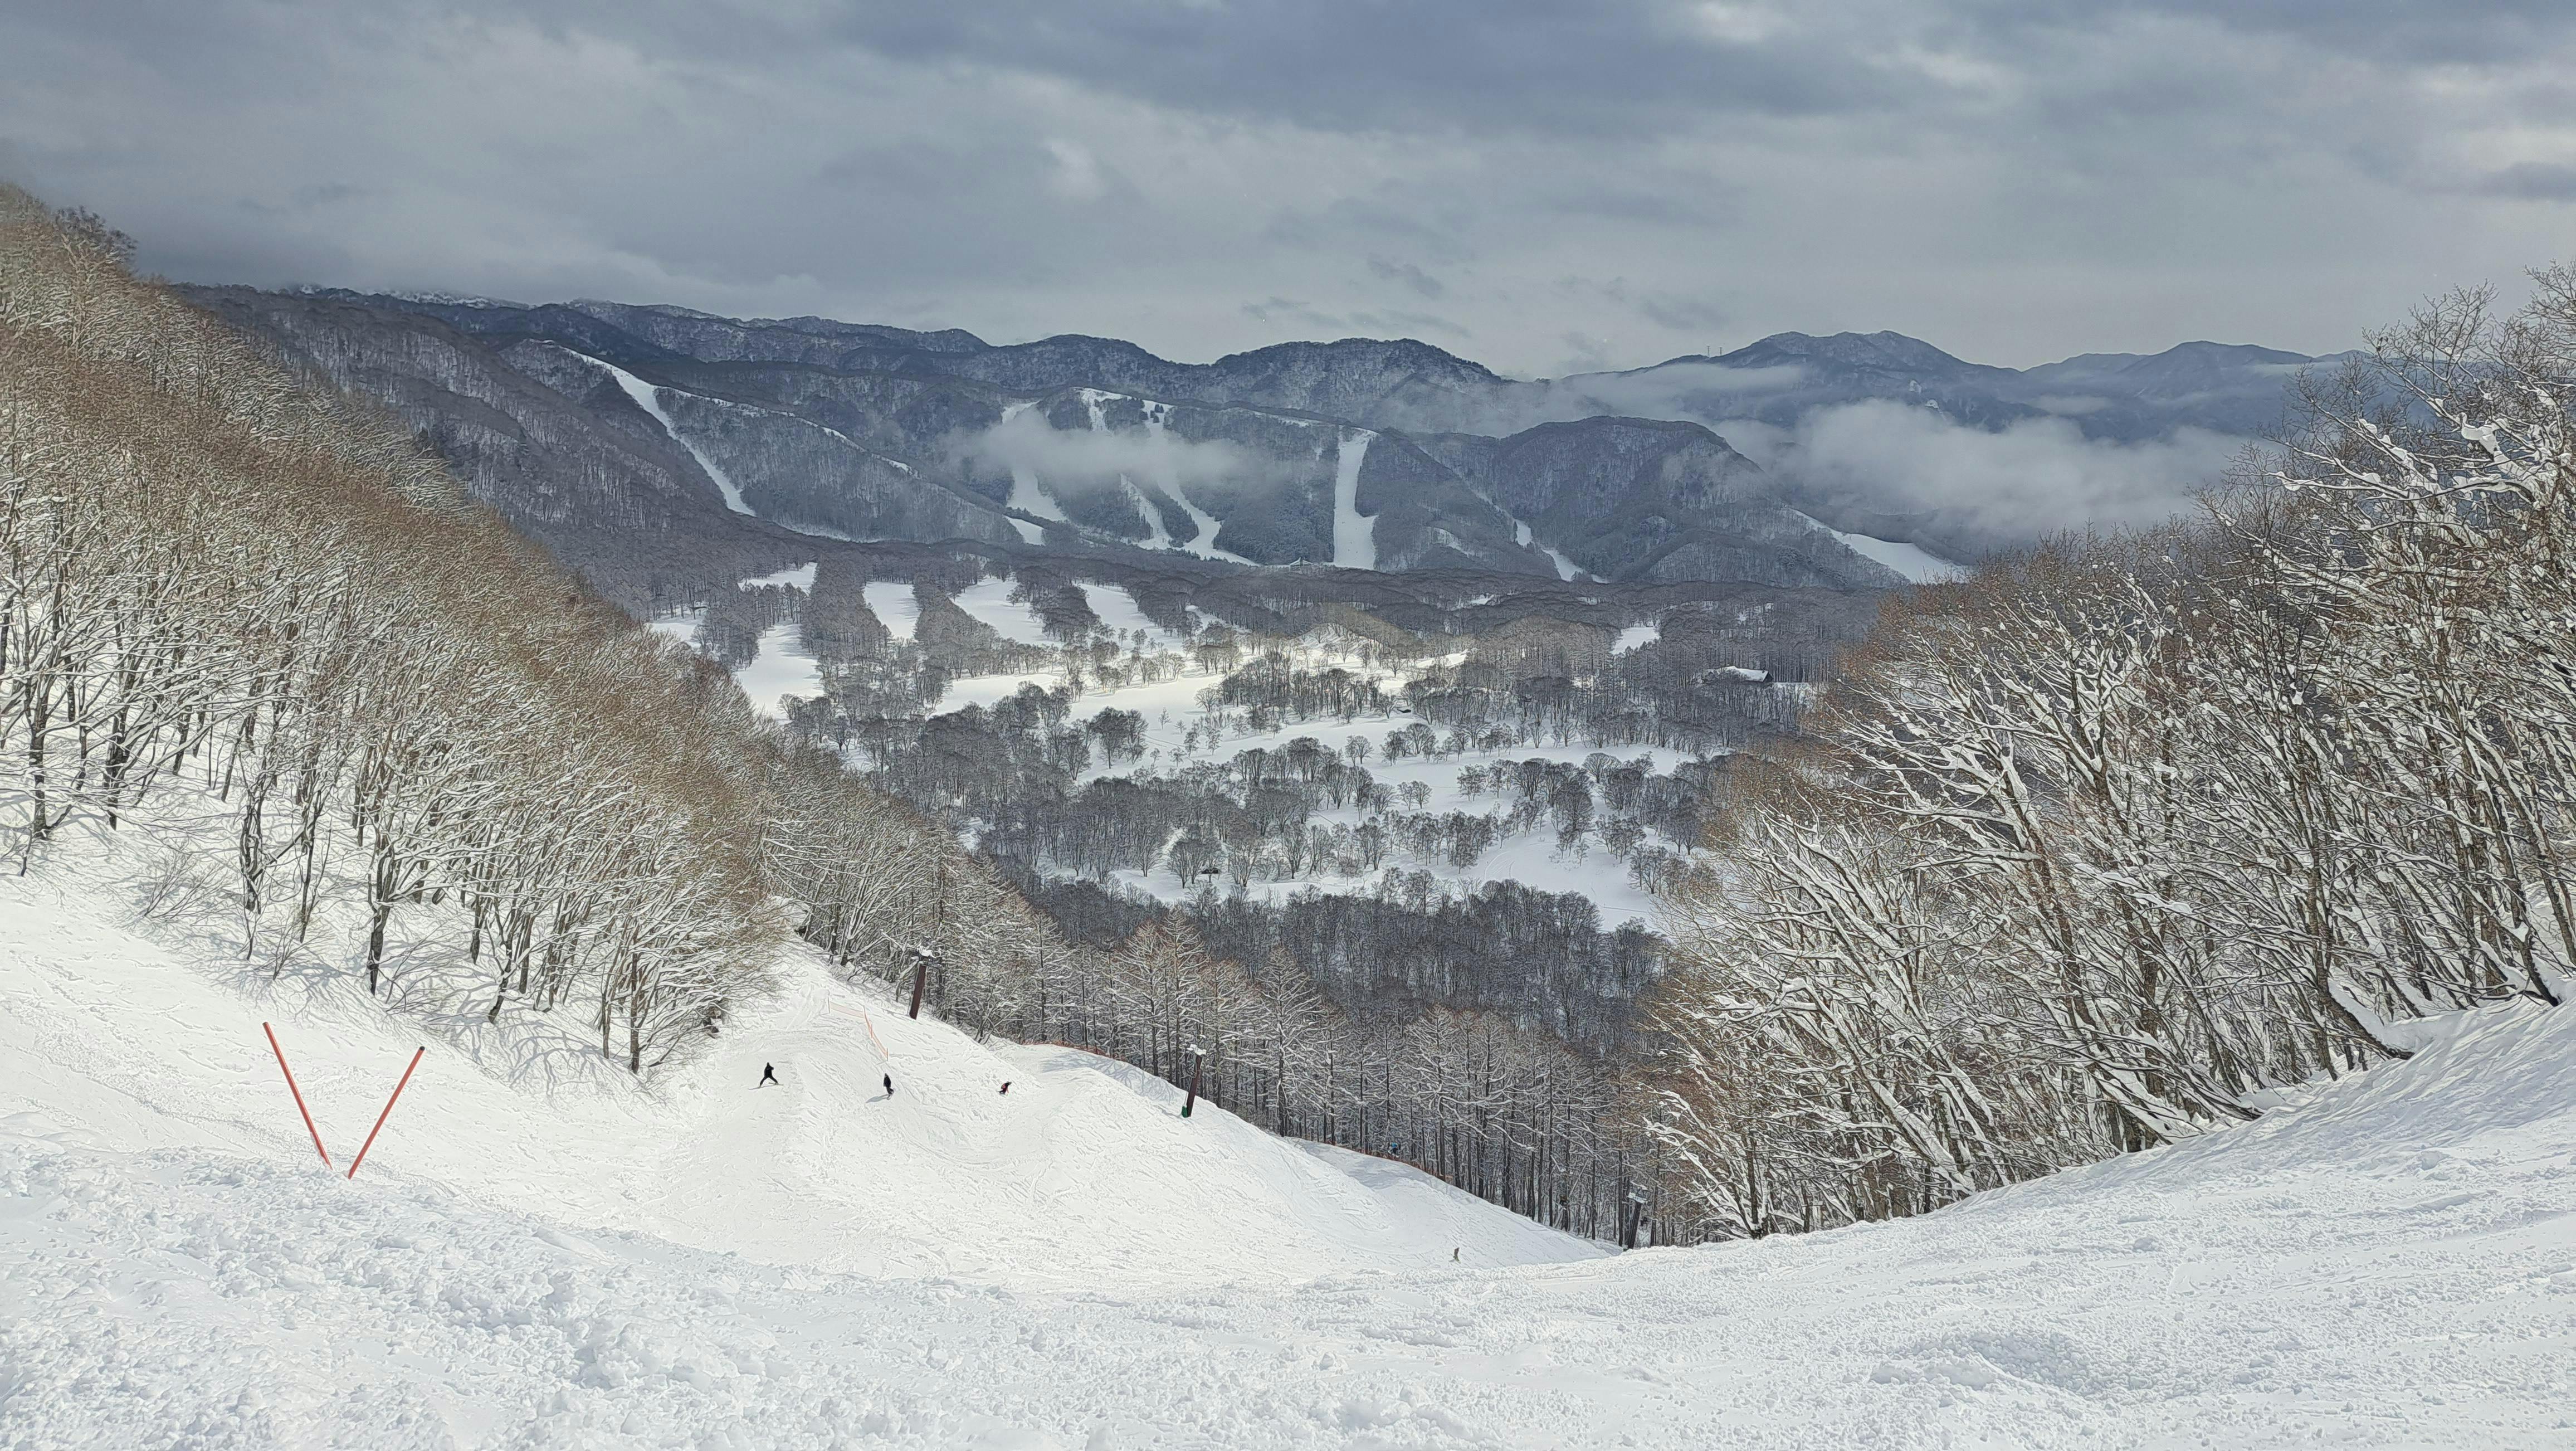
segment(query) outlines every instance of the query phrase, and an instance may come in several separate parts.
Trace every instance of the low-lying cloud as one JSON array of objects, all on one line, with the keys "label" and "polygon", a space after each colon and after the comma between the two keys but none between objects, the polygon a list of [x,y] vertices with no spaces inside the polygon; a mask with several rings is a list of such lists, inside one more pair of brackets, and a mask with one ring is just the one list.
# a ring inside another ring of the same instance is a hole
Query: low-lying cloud
[{"label": "low-lying cloud", "polygon": [[1165,488],[1268,483],[1282,472],[1279,462],[1229,441],[1181,439],[1166,432],[1138,429],[1057,429],[1034,408],[952,442],[951,454],[972,468],[1040,478],[1056,491],[1115,487],[1121,478]]},{"label": "low-lying cloud", "polygon": [[1609,414],[1639,418],[1703,421],[1724,418],[1757,397],[1797,386],[1804,380],[1804,370],[1794,365],[1743,368],[1712,362],[1677,362],[1627,373],[1581,375],[1544,382],[1540,409],[1553,421]]},{"label": "low-lying cloud", "polygon": [[1927,517],[1938,529],[1989,544],[2026,540],[2065,530],[2135,528],[2163,522],[2189,510],[2200,492],[2214,485],[2247,439],[2186,427],[2158,440],[2124,442],[2087,438],[2075,422],[2062,417],[2028,418],[1995,432],[1960,424],[1929,408],[1879,399],[1818,408],[1787,429],[1737,421],[1721,427],[1730,443],[1791,483],[1845,508]]},{"label": "low-lying cloud", "polygon": [[1793,364],[1744,368],[1698,361],[1672,363],[1631,372],[1578,374],[1549,380],[1512,384],[1496,394],[1476,397],[1452,407],[1424,405],[1395,421],[1424,431],[1464,431],[1504,436],[1543,424],[1610,416],[1714,424],[1756,405],[1766,396],[1800,385],[1804,371]]}]

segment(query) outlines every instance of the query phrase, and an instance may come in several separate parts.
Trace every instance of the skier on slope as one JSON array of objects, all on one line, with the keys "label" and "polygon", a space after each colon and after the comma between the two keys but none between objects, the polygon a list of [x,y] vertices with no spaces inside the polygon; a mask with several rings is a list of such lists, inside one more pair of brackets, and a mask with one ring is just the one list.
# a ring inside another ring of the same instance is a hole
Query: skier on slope
[{"label": "skier on slope", "polygon": [[762,1078],[755,1088],[776,1085],[782,1086],[775,1075],[774,1066],[765,1062]]},{"label": "skier on slope", "polygon": [[889,1072],[883,1079],[885,1096],[889,1099],[894,1095],[894,1086]]}]

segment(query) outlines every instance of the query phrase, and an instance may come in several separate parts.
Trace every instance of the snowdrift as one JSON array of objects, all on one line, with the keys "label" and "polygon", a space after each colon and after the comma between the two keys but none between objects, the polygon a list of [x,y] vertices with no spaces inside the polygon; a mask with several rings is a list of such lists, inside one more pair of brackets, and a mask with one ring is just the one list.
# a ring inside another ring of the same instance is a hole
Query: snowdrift
[{"label": "snowdrift", "polygon": [[[1394,1165],[1277,1142],[1211,1109],[1179,1122],[1167,1086],[1063,1049],[987,1050],[811,972],[660,1096],[499,1081],[437,1044],[356,1183],[321,1170],[257,1034],[273,1018],[343,1163],[414,1044],[378,1012],[330,993],[260,1003],[124,930],[107,904],[41,881],[0,883],[0,1445],[490,1447],[1203,1446],[2566,1447],[2576,1435],[2576,1012],[2505,1008],[2436,1024],[2418,1058],[2325,1086],[2253,1126],[1977,1198],[1926,1218],[1794,1239],[1546,1264],[1587,1250]],[[890,1051],[898,1092],[883,1102],[879,1062],[862,1011]],[[786,1086],[752,1089],[766,1061]]]}]

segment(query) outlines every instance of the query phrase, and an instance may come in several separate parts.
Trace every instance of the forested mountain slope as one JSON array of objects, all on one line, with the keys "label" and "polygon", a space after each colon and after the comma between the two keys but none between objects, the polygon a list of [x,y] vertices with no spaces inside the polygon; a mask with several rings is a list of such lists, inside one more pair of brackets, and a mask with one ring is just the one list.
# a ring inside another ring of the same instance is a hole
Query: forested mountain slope
[{"label": "forested mountain slope", "polygon": [[[814,318],[735,320],[669,307],[590,301],[530,306],[479,299],[192,287],[190,296],[343,386],[388,401],[509,517],[618,592],[633,574],[674,564],[648,516],[669,512],[670,476],[688,479],[687,526],[756,550],[754,520],[820,537],[1257,563],[1536,573],[1601,580],[1884,586],[1882,542],[1923,542],[1954,558],[2026,543],[2099,509],[2124,521],[2169,512],[2221,465],[2228,444],[2277,430],[2301,368],[2340,360],[2194,342],[2152,357],[2092,354],[2024,371],[1974,365],[1897,334],[1774,335],[1731,352],[1618,372],[1524,383],[1412,340],[1282,344],[1201,364],[1176,364],[1114,339],[1064,335],[1021,345]],[[2148,458],[2195,477],[2090,480],[2089,473],[2136,474]],[[2018,514],[1970,496],[2028,497]]]},{"label": "forested mountain slope", "polygon": [[2069,1165],[2258,1118],[2284,1090],[2411,1053],[2415,1020],[2486,1002],[2564,1003],[2576,981],[2576,768],[2566,751],[2576,686],[2561,657],[2576,587],[2563,563],[2576,532],[2576,272],[2552,268],[2520,312],[2499,316],[2480,293],[2443,298],[2381,341],[2366,386],[2319,394],[2301,428],[2199,526],[2060,543],[1892,605],[1791,741],[1740,764],[1708,872],[1675,897],[1678,971],[1664,982],[1667,1132],[1692,1160],[1704,1211],[1741,1231],[1914,1210]]},{"label": "forested mountain slope", "polygon": [[665,309],[594,303],[528,306],[193,287],[188,295],[339,386],[387,401],[512,521],[616,590],[671,567],[671,530],[705,535],[735,562],[786,530],[824,539],[937,543],[1273,566],[1471,570],[1637,582],[1727,581],[1789,586],[1886,587],[1901,579],[1801,511],[1801,499],[1700,424],[1589,416],[1504,440],[1452,439],[1391,429],[1380,420],[1438,379],[1500,381],[1422,344],[1290,345],[1200,368],[1162,363],[1127,345],[1073,337],[1006,349],[808,319],[746,323]]},{"label": "forested mountain slope", "polygon": [[[852,773],[826,731],[783,732],[714,663],[630,621],[513,534],[400,428],[263,361],[212,320],[126,272],[114,233],[7,192],[0,251],[0,475],[9,553],[0,556],[0,753],[7,850],[30,872],[99,832],[150,854],[139,906],[266,979],[351,984],[399,1014],[528,1031],[556,1058],[597,1059],[639,1079],[686,1064],[771,994],[777,952],[801,933],[843,978],[911,981],[933,1009],[978,1031],[1073,1041],[1178,1078],[1188,1044],[1206,1048],[1209,1096],[1283,1132],[1410,1155],[1491,1201],[1599,1232],[1640,1168],[1637,1135],[1617,1118],[1615,1069],[1540,1024],[1337,1008],[1298,965],[1255,953],[1212,959],[1184,932],[1137,932],[1111,944],[1071,939],[994,862],[968,851],[956,823],[901,806]],[[1480,1082],[1478,1113],[1426,1134],[1394,1125],[1415,1111],[1453,1112],[1446,1087]],[[1006,643],[940,593],[913,601],[984,644]],[[1396,1057],[1443,1065],[1430,1086],[1389,1071]],[[755,607],[802,589],[764,584],[739,597]]]}]

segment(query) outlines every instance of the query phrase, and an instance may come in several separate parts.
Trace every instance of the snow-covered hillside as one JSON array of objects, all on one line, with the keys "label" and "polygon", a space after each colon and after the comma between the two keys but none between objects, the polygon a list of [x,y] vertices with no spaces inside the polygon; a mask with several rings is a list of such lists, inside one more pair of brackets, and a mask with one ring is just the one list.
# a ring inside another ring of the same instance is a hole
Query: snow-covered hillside
[{"label": "snow-covered hillside", "polygon": [[[493,1040],[440,1040],[354,1183],[316,1163],[257,1030],[273,1019],[343,1164],[414,1040],[336,985],[243,992],[119,926],[114,892],[34,878],[0,886],[0,1445],[49,1446],[2032,1446],[2565,1446],[2576,1433],[2576,1013],[2507,1008],[2447,1021],[2420,1057],[2335,1084],[2251,1127],[1975,1199],[1924,1218],[1800,1238],[1543,1265],[1592,1252],[1387,1164],[1278,1144],[1210,1109],[1179,1121],[1167,1087],[1056,1049],[989,1051],[793,965],[783,994],[655,1097],[565,1080]],[[871,1025],[891,1056],[898,1094],[882,1102]],[[760,1063],[776,1062],[787,1086],[754,1090]]]},{"label": "snow-covered hillside", "polygon": [[[1110,711],[1138,718],[1122,734],[1137,750],[1095,753],[1061,785],[1071,791],[1109,777],[1247,794],[1241,779],[1211,789],[1206,773],[1248,753],[1320,748],[1365,769],[1380,794],[1303,811],[1297,829],[1333,833],[1327,851],[1245,850],[1229,889],[1276,904],[1303,890],[1362,895],[1379,892],[1391,867],[1455,900],[1504,880],[1584,895],[1605,929],[1657,920],[1657,895],[1695,848],[1696,820],[1665,818],[1615,826],[1598,770],[1611,766],[1668,777],[1727,755],[1732,745],[1596,745],[1579,729],[1462,732],[1421,722],[1404,700],[1407,687],[1471,659],[1472,639],[1442,654],[1393,649],[1333,625],[1294,636],[1241,637],[1193,606],[1154,619],[1128,586],[1001,573],[964,584],[870,579],[855,602],[900,654],[863,657],[855,678],[869,683],[919,670],[917,697],[852,707],[926,716],[999,705],[1028,688],[1058,694],[1052,719],[1079,731]],[[740,579],[741,590],[786,595],[752,620],[712,625],[707,604],[647,621],[654,632],[725,659],[756,709],[784,721],[793,700],[821,695],[835,665],[817,656],[807,612],[852,607],[815,605],[816,564]],[[1357,682],[1374,696],[1349,715],[1212,703],[1232,672],[1252,663]],[[1081,877],[1169,904],[1194,898],[1211,884],[1172,861],[1077,867],[1038,853],[1037,870],[1060,878]],[[990,643],[924,670],[920,636],[924,603],[990,632]],[[1516,811],[1515,797],[1551,797],[1549,782],[1502,778],[1535,761],[1588,774],[1583,821],[1558,808]],[[1631,657],[1663,636],[1661,621],[1627,624],[1610,641],[1612,657]],[[889,759],[865,743],[871,731],[845,732],[845,759],[862,771],[884,771]],[[1715,675],[1768,683],[1763,672],[1736,668]],[[1408,727],[1425,731],[1398,750],[1385,742]],[[1175,823],[1164,852],[1184,835]]]},{"label": "snow-covered hillside", "polygon": [[[562,1046],[479,1033],[436,1045],[363,1173],[435,1183],[465,1196],[774,1261],[833,1269],[1075,1284],[1276,1279],[1357,1267],[1419,1265],[1462,1246],[1486,1264],[1583,1257],[1592,1247],[1433,1182],[1447,1207],[1435,1214],[1374,1175],[1364,1179],[1210,1107],[1183,1123],[1160,1082],[1078,1050],[978,1044],[932,1019],[913,1021],[876,986],[838,983],[802,955],[780,965],[781,990],[645,1096],[582,1062],[583,1081],[549,1085]],[[18,1133],[119,1150],[195,1148],[313,1158],[259,1026],[273,1019],[330,1150],[345,1165],[389,1092],[414,1040],[344,983],[266,989],[257,1002],[113,923],[114,887],[64,891],[38,879],[1,886],[0,1109]],[[1261,1245],[1261,1252],[1173,1227],[1219,1220]],[[776,1064],[782,1086],[755,1092],[764,1064]]]},{"label": "snow-covered hillside", "polygon": [[[1092,675],[1066,715],[1077,726],[1113,709],[1141,716],[1141,759],[1127,762],[1094,761],[1084,778],[1170,779],[1189,765],[1222,762],[1246,751],[1276,752],[1303,738],[1347,757],[1355,740],[1370,748],[1414,718],[1399,710],[1366,712],[1349,721],[1326,717],[1265,728],[1212,715],[1202,697],[1224,678],[1174,657],[1170,675],[1129,680]],[[1396,852],[1393,860],[1462,891],[1507,878],[1583,894],[1595,903],[1605,926],[1656,920],[1660,908],[1625,860],[1593,839],[1570,851],[1560,846],[1552,828],[1508,830],[1464,868],[1430,853]],[[1471,796],[1461,788],[1461,774],[1537,759],[1576,766],[1604,752],[1587,743],[1526,742],[1368,760],[1371,777],[1393,793],[1417,786],[1419,812],[1501,812],[1496,796]],[[1301,670],[1341,670],[1384,687],[1391,698],[1428,665],[1459,663],[1456,654],[1394,664],[1326,631],[1308,639],[1264,646]],[[1067,672],[1060,668],[966,676],[949,681],[932,710],[991,707],[1030,685],[1046,691],[1064,685]],[[955,602],[1006,639],[1036,644],[1043,629],[1029,603],[1008,599],[1008,581],[987,581],[957,595]],[[1091,607],[1122,637],[1145,631],[1147,652],[1178,652],[1186,643],[1143,617],[1126,590],[1093,585],[1086,591]],[[1367,893],[1379,877],[1375,868],[1339,874],[1320,865],[1311,871],[1255,877],[1246,890],[1272,902],[1304,888]],[[1199,886],[1161,869],[1111,873],[1117,883],[1167,902],[1186,900]],[[1606,751],[1613,759],[1667,774],[1694,755],[1667,747],[1631,746]],[[1648,623],[1622,631],[1614,648],[1623,652],[1654,641],[1658,627]],[[1346,808],[1312,816],[1318,824],[1356,826],[1370,813]],[[1649,843],[1679,854],[1688,844],[1649,834]],[[749,689],[764,667],[758,661],[737,675]]]}]

